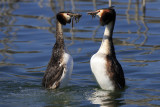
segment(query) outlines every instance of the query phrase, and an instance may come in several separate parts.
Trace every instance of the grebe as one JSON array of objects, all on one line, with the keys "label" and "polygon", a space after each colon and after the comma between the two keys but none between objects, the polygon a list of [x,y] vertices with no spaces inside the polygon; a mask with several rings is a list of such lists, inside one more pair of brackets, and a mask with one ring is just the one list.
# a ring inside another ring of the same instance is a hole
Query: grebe
[{"label": "grebe", "polygon": [[105,26],[105,29],[101,45],[97,53],[92,56],[90,62],[91,69],[100,87],[105,90],[112,90],[112,91],[117,89],[121,89],[125,87],[125,80],[123,70],[121,66],[116,57],[115,51],[114,49],[114,45],[112,40],[112,36],[114,28],[116,17],[116,13],[112,6],[108,8],[103,9],[99,9],[93,12],[88,12],[89,15],[92,15],[92,17],[96,17],[94,16],[97,15],[100,17],[100,24],[103,26]]},{"label": "grebe", "polygon": [[71,76],[71,75],[73,68],[73,59],[69,53],[67,51],[64,42],[63,36],[63,32],[62,25],[66,25],[66,24],[71,22],[71,18],[72,20],[74,19],[72,18],[80,20],[78,19],[82,16],[79,14],[77,14],[69,12],[58,12],[56,16],[57,20],[56,25],[56,42],[54,46],[52,51],[52,55],[47,67],[46,72],[45,70],[44,76],[42,81],[42,85],[46,88],[53,89],[58,88],[62,88],[66,86],[67,86],[68,83]]}]

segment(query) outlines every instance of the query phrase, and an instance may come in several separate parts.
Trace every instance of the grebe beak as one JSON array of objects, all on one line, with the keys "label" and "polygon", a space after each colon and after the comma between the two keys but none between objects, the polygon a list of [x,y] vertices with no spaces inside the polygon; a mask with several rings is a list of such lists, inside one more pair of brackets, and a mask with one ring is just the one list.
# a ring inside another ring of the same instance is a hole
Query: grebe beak
[{"label": "grebe beak", "polygon": [[93,11],[95,12],[86,12],[90,15],[95,15],[99,12],[97,11]]},{"label": "grebe beak", "polygon": [[90,15],[93,17],[91,18],[95,18],[96,14],[97,16],[98,11],[95,11],[91,12],[87,12],[89,16]]},{"label": "grebe beak", "polygon": [[83,15],[76,13],[67,13],[67,15],[71,16],[69,17],[79,18]]},{"label": "grebe beak", "polygon": [[82,15],[77,13],[67,13],[67,16],[68,14],[71,18],[72,22],[72,29],[73,27],[74,19],[76,23],[78,23],[80,18],[81,18]]}]

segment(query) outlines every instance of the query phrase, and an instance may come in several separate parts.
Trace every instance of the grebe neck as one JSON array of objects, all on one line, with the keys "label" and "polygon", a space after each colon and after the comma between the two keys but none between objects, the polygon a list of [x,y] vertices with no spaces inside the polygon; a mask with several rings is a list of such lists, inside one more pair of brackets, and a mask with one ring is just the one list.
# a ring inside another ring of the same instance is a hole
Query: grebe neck
[{"label": "grebe neck", "polygon": [[114,23],[116,22],[113,21],[109,23],[107,23],[109,24],[105,26],[105,29],[102,41],[100,48],[98,52],[109,55],[114,56],[115,56],[114,45],[113,46],[112,36],[114,27]]},{"label": "grebe neck", "polygon": [[63,33],[62,25],[57,19],[56,26],[56,43],[62,46],[63,46],[62,48],[64,49],[64,42]]}]

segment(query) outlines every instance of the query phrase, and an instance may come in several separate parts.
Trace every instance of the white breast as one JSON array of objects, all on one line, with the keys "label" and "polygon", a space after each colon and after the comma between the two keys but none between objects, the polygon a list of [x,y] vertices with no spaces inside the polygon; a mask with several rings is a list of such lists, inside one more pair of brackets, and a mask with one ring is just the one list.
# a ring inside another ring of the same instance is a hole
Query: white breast
[{"label": "white breast", "polygon": [[114,87],[112,82],[109,78],[107,74],[107,66],[106,68],[107,63],[105,59],[106,59],[106,55],[101,53],[97,53],[93,55],[90,62],[91,69],[98,83],[102,89],[107,90],[114,90]]},{"label": "white breast", "polygon": [[67,86],[68,83],[70,79],[72,73],[73,67],[73,58],[71,57],[72,56],[67,53],[64,53],[63,60],[62,64],[66,66],[65,67],[62,75],[60,84],[60,88],[62,88],[66,86]]}]

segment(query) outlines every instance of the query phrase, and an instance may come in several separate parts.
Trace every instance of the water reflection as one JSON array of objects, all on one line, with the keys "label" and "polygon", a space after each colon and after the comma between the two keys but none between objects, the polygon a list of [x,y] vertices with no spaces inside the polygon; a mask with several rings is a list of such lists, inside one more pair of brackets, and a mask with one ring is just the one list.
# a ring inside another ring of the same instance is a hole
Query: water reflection
[{"label": "water reflection", "polygon": [[[134,19],[138,27],[137,32],[138,37],[134,39],[131,43],[135,44],[137,40],[138,41],[141,37],[143,33],[144,37],[144,41],[141,42],[139,47],[144,45],[147,41],[148,37],[147,38],[147,33],[149,29],[146,23],[145,18],[145,10],[146,12],[145,8],[146,10],[145,5],[145,0],[143,0],[142,5],[141,3],[142,7],[142,15],[140,15],[139,8],[139,4],[140,6],[139,0],[136,0],[135,7],[135,18]],[[131,15],[129,14],[130,8],[131,10],[132,1],[130,0],[128,2],[128,7],[126,11],[126,18],[128,22],[129,25],[130,23],[130,22],[132,19]],[[144,33],[142,30],[143,26],[141,25],[140,20],[144,26],[145,30]]]},{"label": "water reflection", "polygon": [[97,104],[101,106],[99,107],[115,107],[119,106],[124,105],[124,101],[121,99],[122,95],[122,93],[120,92],[113,92],[102,90],[98,90],[100,89],[96,90],[94,90],[96,91],[92,93],[87,99],[90,101],[91,101],[92,104]]},{"label": "water reflection", "polygon": [[17,1],[13,1],[11,2],[10,0],[9,4],[5,4],[5,1],[0,1],[3,5],[0,8],[0,33],[1,35],[0,40],[0,44],[1,48],[0,49],[0,53],[2,56],[0,64],[1,66],[4,65],[16,65],[14,64],[5,62],[9,59],[12,59],[13,58],[12,55],[14,52],[12,49],[13,48],[15,48],[15,46],[13,42],[16,38],[16,31],[17,33],[18,29],[16,29],[11,26],[6,26],[9,25],[13,25],[15,23],[16,19],[8,14],[11,14],[16,8],[16,2],[19,2]]}]

